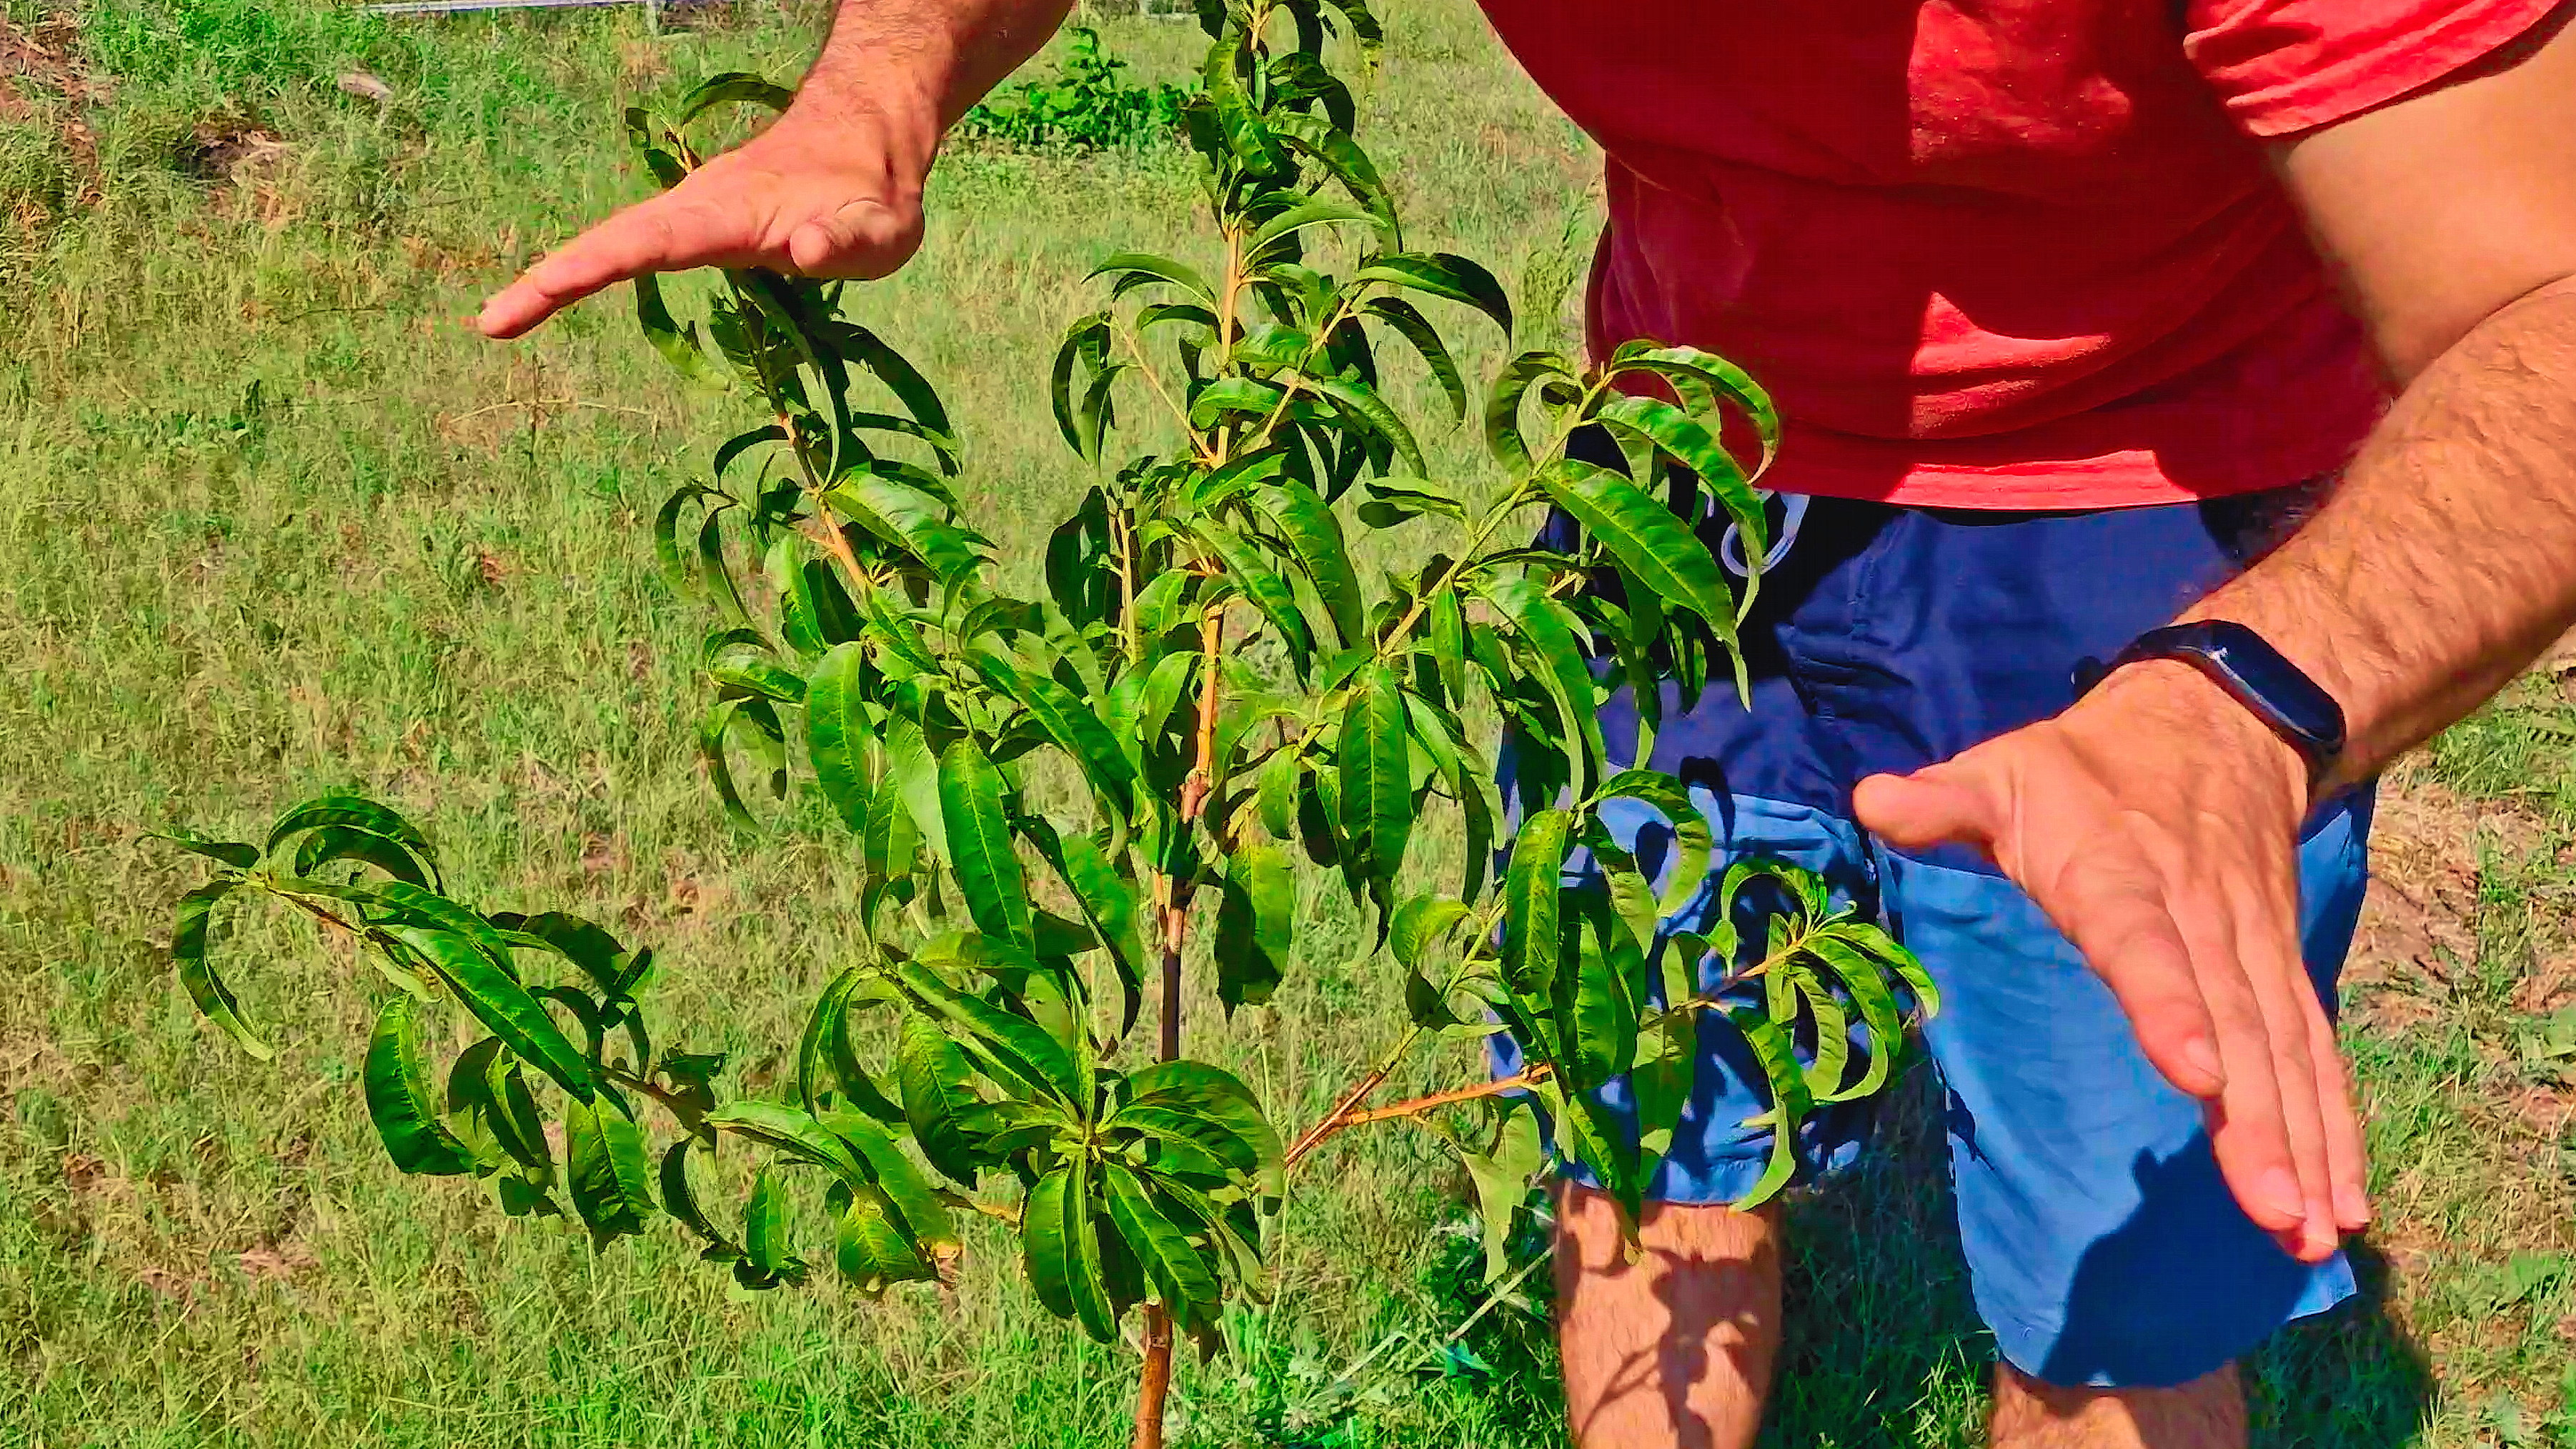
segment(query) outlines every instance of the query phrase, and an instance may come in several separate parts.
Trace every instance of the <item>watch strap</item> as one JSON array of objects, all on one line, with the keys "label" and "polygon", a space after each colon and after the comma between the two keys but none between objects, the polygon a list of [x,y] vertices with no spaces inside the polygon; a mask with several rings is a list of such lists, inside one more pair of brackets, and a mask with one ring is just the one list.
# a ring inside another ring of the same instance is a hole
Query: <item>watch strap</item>
[{"label": "watch strap", "polygon": [[2297,750],[2308,763],[2311,781],[2321,780],[2343,753],[2347,741],[2345,716],[2333,696],[2271,646],[2256,630],[2234,621],[2212,619],[2160,627],[2139,636],[2106,662],[2087,657],[2076,665],[2073,682],[2078,699],[2115,670],[2146,659],[2170,659],[2192,665]]}]

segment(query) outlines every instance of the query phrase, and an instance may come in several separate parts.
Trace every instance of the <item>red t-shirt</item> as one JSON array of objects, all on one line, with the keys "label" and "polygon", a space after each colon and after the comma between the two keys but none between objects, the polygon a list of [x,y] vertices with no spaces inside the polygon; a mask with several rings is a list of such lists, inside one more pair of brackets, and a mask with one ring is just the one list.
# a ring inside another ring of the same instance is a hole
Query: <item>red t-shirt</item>
[{"label": "red t-shirt", "polygon": [[2303,480],[2345,463],[2386,402],[2383,384],[2255,140],[2328,124],[2426,85],[2490,53],[2546,16],[2552,0],[1956,0],[1484,0],[1501,36],[1544,89],[1606,149],[1610,221],[1590,287],[1590,329],[1596,350],[1636,336],[1712,349],[1748,368],[1778,399],[1788,431],[1767,485],[1795,492],[1981,508],[2098,507],[2210,497]]}]

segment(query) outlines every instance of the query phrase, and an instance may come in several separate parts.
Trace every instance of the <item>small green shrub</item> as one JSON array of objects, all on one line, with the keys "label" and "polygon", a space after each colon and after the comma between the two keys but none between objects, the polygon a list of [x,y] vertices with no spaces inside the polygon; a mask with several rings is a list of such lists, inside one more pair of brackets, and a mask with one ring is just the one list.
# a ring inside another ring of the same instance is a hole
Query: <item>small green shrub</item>
[{"label": "small green shrub", "polygon": [[1071,32],[1071,52],[1053,75],[1019,82],[966,114],[955,132],[960,137],[1026,150],[1088,152],[1139,148],[1167,142],[1177,135],[1191,90],[1171,84],[1139,85],[1120,78],[1128,63],[1106,52],[1096,29],[1076,26]]}]

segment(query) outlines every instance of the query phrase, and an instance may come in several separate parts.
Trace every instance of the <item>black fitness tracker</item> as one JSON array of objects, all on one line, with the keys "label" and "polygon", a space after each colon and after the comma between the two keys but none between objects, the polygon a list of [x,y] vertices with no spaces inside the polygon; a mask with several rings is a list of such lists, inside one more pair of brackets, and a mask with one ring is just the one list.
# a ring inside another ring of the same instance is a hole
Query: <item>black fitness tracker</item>
[{"label": "black fitness tracker", "polygon": [[2077,662],[2072,678],[2076,697],[2081,698],[2110,673],[2133,662],[2168,658],[2192,665],[2298,751],[2308,761],[2311,784],[2323,778],[2342,754],[2346,744],[2346,719],[2336,699],[2249,627],[2232,621],[2212,619],[2155,628],[2138,637],[2106,663],[2089,657]]}]

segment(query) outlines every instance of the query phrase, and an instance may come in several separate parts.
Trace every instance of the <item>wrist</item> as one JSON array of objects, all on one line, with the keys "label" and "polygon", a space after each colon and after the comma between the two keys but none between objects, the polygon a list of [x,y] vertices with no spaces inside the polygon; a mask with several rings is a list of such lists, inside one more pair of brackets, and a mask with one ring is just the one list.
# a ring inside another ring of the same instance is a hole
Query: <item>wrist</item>
[{"label": "wrist", "polygon": [[2179,659],[2148,658],[2125,664],[2108,674],[2069,711],[2069,717],[2116,721],[2120,749],[2149,748],[2156,737],[2181,743],[2187,769],[2205,769],[2216,761],[2235,765],[2268,784],[2275,784],[2300,815],[2328,789],[2325,781],[2314,777],[2308,757],[2200,669]]}]

